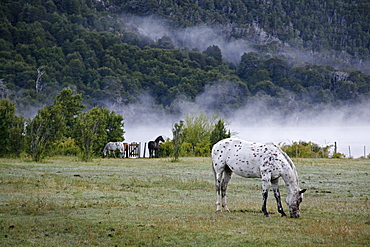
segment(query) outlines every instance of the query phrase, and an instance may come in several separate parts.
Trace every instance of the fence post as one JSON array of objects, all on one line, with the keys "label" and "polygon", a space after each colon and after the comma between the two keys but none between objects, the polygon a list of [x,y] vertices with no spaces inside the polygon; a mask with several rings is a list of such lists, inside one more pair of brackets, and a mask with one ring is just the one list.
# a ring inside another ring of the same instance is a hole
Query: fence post
[{"label": "fence post", "polygon": [[296,158],[298,158],[298,143],[296,146]]}]

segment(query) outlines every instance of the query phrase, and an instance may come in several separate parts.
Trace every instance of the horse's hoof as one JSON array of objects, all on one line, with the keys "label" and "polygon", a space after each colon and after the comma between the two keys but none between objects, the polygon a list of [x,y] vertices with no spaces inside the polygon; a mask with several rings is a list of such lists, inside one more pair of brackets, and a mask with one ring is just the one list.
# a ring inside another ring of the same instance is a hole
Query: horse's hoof
[{"label": "horse's hoof", "polygon": [[231,211],[228,209],[223,212],[229,213]]},{"label": "horse's hoof", "polygon": [[222,212],[222,210],[216,210],[216,212]]},{"label": "horse's hoof", "polygon": [[264,217],[270,217],[270,215],[268,214],[264,214]]}]

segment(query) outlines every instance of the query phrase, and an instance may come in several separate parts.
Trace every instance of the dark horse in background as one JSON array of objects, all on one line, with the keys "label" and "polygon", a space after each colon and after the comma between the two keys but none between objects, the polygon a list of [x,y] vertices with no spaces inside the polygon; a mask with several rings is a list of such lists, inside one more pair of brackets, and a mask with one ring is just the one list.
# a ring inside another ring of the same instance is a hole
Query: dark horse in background
[{"label": "dark horse in background", "polygon": [[154,141],[149,141],[148,144],[149,154],[149,158],[157,157],[158,156],[159,144],[160,141],[165,142],[165,141],[162,136],[158,136]]}]

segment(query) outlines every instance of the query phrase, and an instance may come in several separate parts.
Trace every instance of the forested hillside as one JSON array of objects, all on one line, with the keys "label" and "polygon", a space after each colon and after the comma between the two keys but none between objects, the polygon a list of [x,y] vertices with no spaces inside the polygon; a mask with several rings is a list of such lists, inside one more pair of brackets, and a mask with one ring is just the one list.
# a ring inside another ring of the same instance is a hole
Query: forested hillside
[{"label": "forested hillside", "polygon": [[[251,97],[262,97],[281,98],[297,102],[302,105],[358,102],[370,97],[370,2],[362,0],[349,1],[345,0],[332,1],[306,0],[295,1],[265,0],[191,0],[187,1],[167,0],[134,0],[128,1],[110,0],[22,0],[18,1],[2,0],[0,8],[0,98],[7,98],[16,103],[17,110],[22,112],[31,107],[50,104],[63,88],[68,87],[83,95],[86,104],[93,107],[107,101],[119,106],[134,102],[143,93],[151,94],[157,105],[170,109],[174,101],[180,97],[192,100],[203,91],[207,85],[232,85],[237,94],[234,100],[224,103],[234,107],[242,105]],[[232,54],[237,59],[229,59]]]}]

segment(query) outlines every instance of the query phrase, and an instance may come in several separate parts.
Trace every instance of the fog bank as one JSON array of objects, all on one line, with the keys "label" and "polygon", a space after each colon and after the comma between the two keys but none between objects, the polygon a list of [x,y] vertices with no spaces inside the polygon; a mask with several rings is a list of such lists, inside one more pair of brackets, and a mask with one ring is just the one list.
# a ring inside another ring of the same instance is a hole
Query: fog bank
[{"label": "fog bank", "polygon": [[172,107],[172,113],[154,104],[154,100],[148,95],[142,96],[137,103],[119,107],[112,107],[112,105],[106,105],[107,108],[115,111],[124,117],[125,127],[125,138],[127,142],[147,142],[161,135],[172,139],[172,126],[185,118],[186,114],[204,112],[210,117],[216,114],[226,120],[229,124],[228,128],[239,138],[254,142],[270,142],[290,144],[295,141],[311,141],[321,146],[333,145],[337,141],[338,151],[346,156],[359,157],[364,155],[364,145],[366,149],[366,155],[370,153],[370,102],[364,102],[360,104],[337,106],[317,106],[310,108],[289,108],[281,107],[276,102],[264,98],[249,100],[246,104],[235,109],[226,103],[231,102],[237,92],[232,92],[233,86],[220,87],[217,92],[218,85],[214,85],[206,88],[205,92],[197,97],[194,101],[188,101],[184,99],[178,100]]},{"label": "fog bank", "polygon": [[337,69],[347,69],[359,70],[370,75],[370,59],[359,58],[352,56],[344,51],[325,50],[321,48],[319,53],[311,50],[305,50],[298,44],[304,41],[300,39],[284,42],[273,35],[269,34],[256,23],[252,23],[245,31],[250,37],[236,38],[232,37],[233,29],[238,27],[228,26],[217,26],[201,25],[183,28],[173,28],[164,20],[154,15],[142,17],[126,14],[122,14],[125,28],[135,31],[144,37],[148,37],[156,42],[165,36],[169,37],[176,48],[185,48],[196,49],[201,52],[205,51],[208,46],[216,45],[221,49],[223,58],[234,63],[239,63],[243,54],[248,52],[255,51],[254,45],[265,45],[274,41],[278,46],[279,54],[292,58],[298,66],[306,63],[310,63],[324,65],[330,65]]}]

